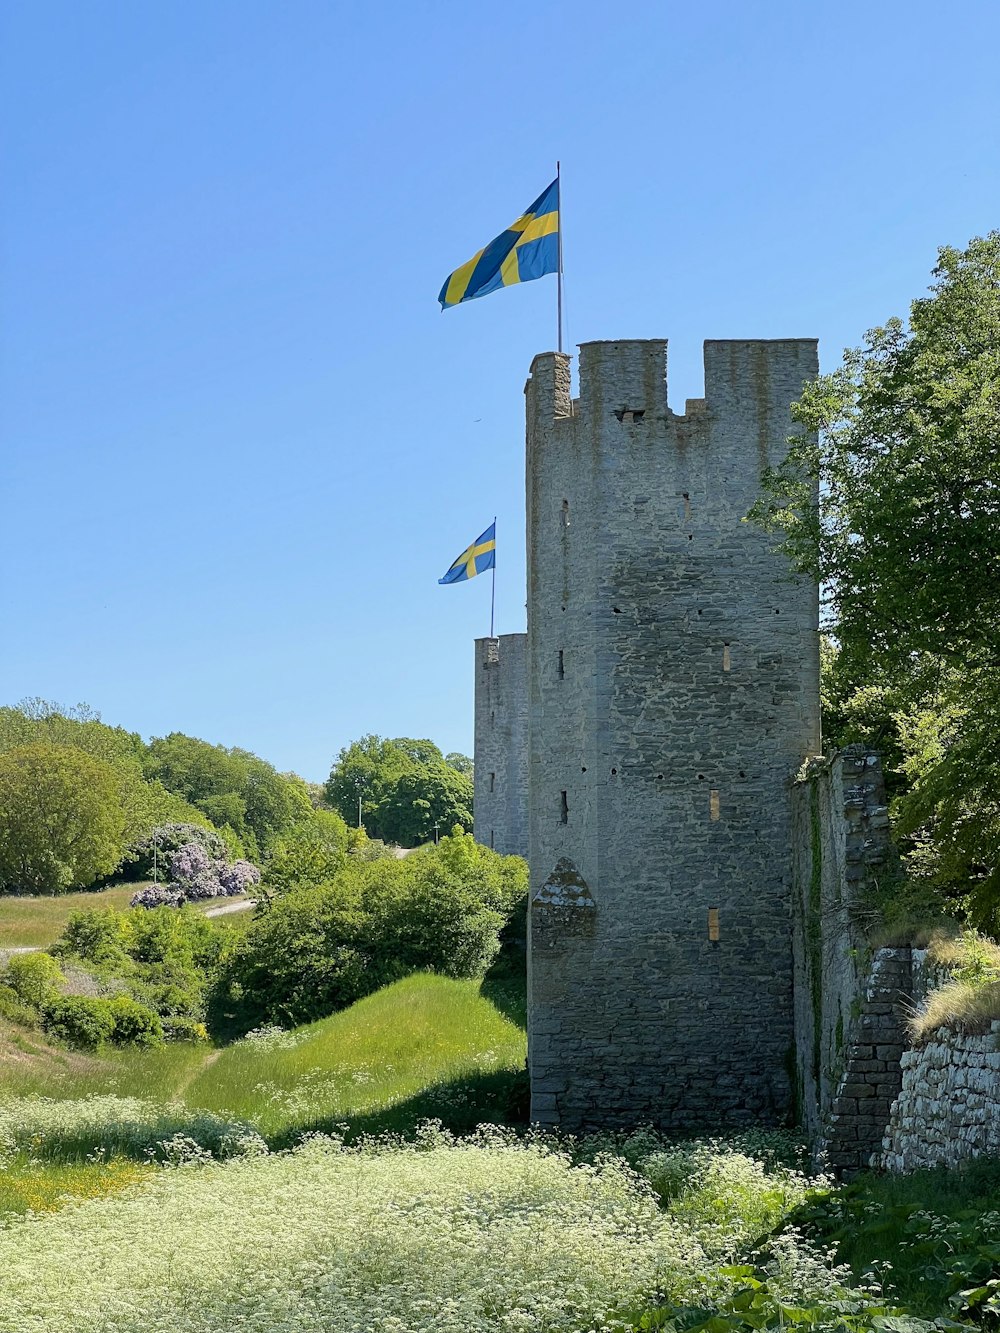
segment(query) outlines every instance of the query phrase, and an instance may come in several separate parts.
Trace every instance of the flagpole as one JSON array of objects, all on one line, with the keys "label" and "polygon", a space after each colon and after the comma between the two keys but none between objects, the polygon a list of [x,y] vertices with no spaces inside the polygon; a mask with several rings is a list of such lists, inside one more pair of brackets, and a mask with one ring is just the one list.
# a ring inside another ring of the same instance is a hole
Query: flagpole
[{"label": "flagpole", "polygon": [[557,234],[558,253],[557,264],[557,323],[558,327],[557,340],[557,350],[561,354],[563,350],[563,260],[562,231],[561,168],[561,164],[557,160],[557,195],[559,202],[559,224]]},{"label": "flagpole", "polygon": [[496,565],[496,547],[495,543],[496,539],[496,515],[493,522],[494,529],[494,558],[492,568],[491,610],[491,615],[490,638],[494,638],[495,587]]}]

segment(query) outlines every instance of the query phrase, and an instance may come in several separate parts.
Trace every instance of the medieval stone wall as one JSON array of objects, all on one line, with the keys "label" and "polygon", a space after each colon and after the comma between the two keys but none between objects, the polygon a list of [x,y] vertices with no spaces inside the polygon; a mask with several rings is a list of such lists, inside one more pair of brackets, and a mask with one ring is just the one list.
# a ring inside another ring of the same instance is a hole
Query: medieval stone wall
[{"label": "medieval stone wall", "polygon": [[529,928],[529,1052],[533,1119],[575,1127],[649,1121],[664,1127],[783,1121],[791,1115],[794,1059],[790,784],[805,758],[819,749],[817,591],[809,581],[794,578],[769,538],[743,519],[758,493],[761,468],[779,462],[793,427],[788,407],[818,370],[814,340],[705,343],[705,399],[689,401],[683,417],[668,410],[665,342],[586,343],[581,350],[579,400],[570,400],[569,357],[551,354],[535,358],[527,393],[528,671],[530,694],[529,837],[532,895]]},{"label": "medieval stone wall", "polygon": [[1000,1022],[994,1021],[988,1034],[968,1035],[940,1030],[933,1040],[902,1055],[902,1086],[885,1133],[881,1164],[891,1171],[907,1171],[937,1166],[956,1167],[968,1159],[983,1155],[1000,1157]]},{"label": "medieval stone wall", "polygon": [[478,842],[503,854],[527,856],[528,722],[527,635],[522,633],[475,640],[474,813],[474,836]]}]

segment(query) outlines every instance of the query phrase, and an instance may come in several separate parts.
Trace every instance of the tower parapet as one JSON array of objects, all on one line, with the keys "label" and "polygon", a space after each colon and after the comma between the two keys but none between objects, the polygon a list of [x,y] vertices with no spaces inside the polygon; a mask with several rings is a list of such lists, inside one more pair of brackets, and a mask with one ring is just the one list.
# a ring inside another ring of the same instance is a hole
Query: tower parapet
[{"label": "tower parapet", "polygon": [[535,357],[527,389],[527,425],[530,934],[529,959],[529,1048],[533,1118],[570,1127],[651,1121],[672,1129],[714,1123],[782,1123],[790,1110],[793,1030],[790,784],[805,757],[819,749],[818,595],[814,583],[794,576],[770,537],[743,519],[759,492],[760,471],[781,461],[793,428],[789,407],[818,369],[815,339],[713,342],[705,343],[705,395],[677,416],[667,405],[665,340],[601,342],[581,346],[579,399],[570,401],[568,357]]}]

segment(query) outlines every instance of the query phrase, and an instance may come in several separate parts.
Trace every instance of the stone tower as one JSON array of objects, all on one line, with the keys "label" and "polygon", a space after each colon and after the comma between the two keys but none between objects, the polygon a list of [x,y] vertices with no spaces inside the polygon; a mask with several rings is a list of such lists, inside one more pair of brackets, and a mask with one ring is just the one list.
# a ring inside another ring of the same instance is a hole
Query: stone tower
[{"label": "stone tower", "polygon": [[475,640],[474,835],[477,841],[506,855],[515,854],[526,857],[528,853],[528,724],[527,635],[523,633]]},{"label": "stone tower", "polygon": [[815,340],[709,341],[704,346],[705,399],[689,400],[683,417],[667,408],[665,341],[594,342],[581,346],[579,400],[571,400],[569,357],[552,353],[535,357],[527,387],[527,432],[530,920],[529,927],[529,1051],[533,1119],[573,1127],[646,1122],[673,1129],[710,1124],[779,1123],[790,1113],[793,1036],[790,784],[805,758],[819,749],[818,599],[815,584],[793,576],[771,539],[743,519],[759,491],[760,469],[781,459],[793,426],[788,407],[818,370]]}]

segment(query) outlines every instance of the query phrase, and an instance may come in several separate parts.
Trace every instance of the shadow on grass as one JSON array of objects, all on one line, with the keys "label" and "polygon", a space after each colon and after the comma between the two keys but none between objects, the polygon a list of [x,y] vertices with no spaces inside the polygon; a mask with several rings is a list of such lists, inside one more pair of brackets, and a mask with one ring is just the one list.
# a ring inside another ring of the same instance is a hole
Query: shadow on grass
[{"label": "shadow on grass", "polygon": [[501,949],[495,961],[484,977],[480,989],[481,995],[509,1020],[525,1031],[527,1025],[526,972],[526,942],[523,931],[511,936],[505,931],[501,938]]},{"label": "shadow on grass", "polygon": [[527,1125],[529,1109],[529,1091],[527,1071],[507,1071],[473,1074],[454,1081],[435,1084],[394,1105],[359,1115],[321,1117],[269,1137],[271,1150],[287,1149],[308,1133],[338,1133],[350,1143],[364,1136],[391,1133],[411,1137],[420,1122],[437,1119],[447,1129],[456,1134],[468,1134],[481,1123]]}]

